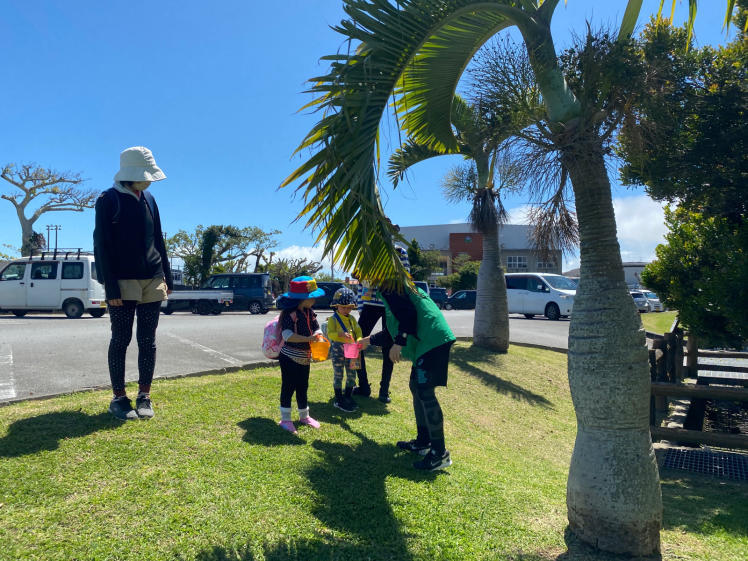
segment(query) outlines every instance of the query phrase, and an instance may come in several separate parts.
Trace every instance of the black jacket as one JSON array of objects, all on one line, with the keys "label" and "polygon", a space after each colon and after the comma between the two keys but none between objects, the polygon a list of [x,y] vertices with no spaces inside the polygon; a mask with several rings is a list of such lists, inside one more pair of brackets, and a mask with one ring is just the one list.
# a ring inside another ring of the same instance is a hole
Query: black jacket
[{"label": "black jacket", "polygon": [[112,188],[100,194],[95,206],[96,217],[94,235],[94,249],[99,283],[104,284],[107,300],[122,298],[117,281],[127,279],[150,279],[163,276],[169,289],[174,287],[163,237],[158,209],[152,197],[152,212],[144,194],[138,199],[131,195]]}]

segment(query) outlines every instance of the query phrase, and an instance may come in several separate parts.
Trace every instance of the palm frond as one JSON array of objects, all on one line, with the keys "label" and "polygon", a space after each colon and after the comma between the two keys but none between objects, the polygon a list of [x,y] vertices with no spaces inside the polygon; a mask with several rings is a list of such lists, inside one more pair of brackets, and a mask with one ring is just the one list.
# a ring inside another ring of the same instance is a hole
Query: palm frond
[{"label": "palm frond", "polygon": [[624,40],[629,38],[633,32],[642,6],[643,0],[629,0],[621,24],[618,37],[618,40]]},{"label": "palm frond", "polygon": [[457,203],[472,200],[479,188],[478,183],[478,175],[474,162],[469,162],[451,168],[442,181],[442,191],[448,202]]},{"label": "palm frond", "polygon": [[390,157],[387,174],[395,188],[404,177],[407,170],[414,165],[431,158],[447,154],[447,152],[436,150],[417,142],[413,139],[410,139]]}]

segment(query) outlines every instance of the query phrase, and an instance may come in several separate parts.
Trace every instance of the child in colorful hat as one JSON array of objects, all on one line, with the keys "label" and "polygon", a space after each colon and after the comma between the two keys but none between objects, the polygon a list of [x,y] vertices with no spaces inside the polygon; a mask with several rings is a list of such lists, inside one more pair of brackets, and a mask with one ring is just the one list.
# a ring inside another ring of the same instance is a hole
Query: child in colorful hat
[{"label": "child in colorful hat", "polygon": [[[353,412],[357,409],[357,405],[352,397],[352,393],[355,386],[357,371],[360,365],[360,359],[346,359],[344,353],[344,343],[357,343],[362,336],[362,332],[355,318],[351,315],[351,311],[356,308],[356,297],[351,289],[344,287],[336,291],[330,305],[335,311],[327,321],[327,333],[331,344],[330,351],[334,374],[333,385],[335,397],[334,402],[335,407],[345,412]],[[342,381],[344,368],[346,372],[346,384],[345,391],[343,394]],[[353,360],[359,362],[359,364],[352,364]]]},{"label": "child in colorful hat", "polygon": [[299,415],[299,422],[314,428],[320,428],[320,423],[310,416],[307,397],[311,356],[310,342],[322,335],[316,315],[311,308],[316,298],[324,295],[324,291],[318,288],[314,278],[307,276],[299,276],[290,281],[290,290],[278,298],[277,305],[282,310],[280,317],[281,331],[284,343],[279,356],[282,381],[280,397],[281,428],[295,434],[297,431],[291,419],[291,407],[293,394],[295,393]]}]

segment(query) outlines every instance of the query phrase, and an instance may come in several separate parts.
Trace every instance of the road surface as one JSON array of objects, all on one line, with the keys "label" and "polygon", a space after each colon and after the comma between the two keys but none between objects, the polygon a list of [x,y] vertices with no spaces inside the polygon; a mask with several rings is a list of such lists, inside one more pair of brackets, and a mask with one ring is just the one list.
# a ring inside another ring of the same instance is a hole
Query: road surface
[{"label": "road surface", "polygon": [[[101,318],[85,317],[72,321],[62,315],[46,314],[30,314],[22,318],[2,314],[0,318],[0,403],[36,397],[60,394],[109,384],[106,356],[110,332],[108,314]],[[239,366],[266,360],[260,349],[264,326],[273,314],[252,316],[244,311],[213,316],[201,316],[188,313],[175,313],[169,316],[161,315],[157,338],[158,353],[155,377],[169,377]],[[510,338],[512,342],[530,343],[559,348],[567,348],[569,320],[549,321],[544,318],[526,319],[521,316],[510,316]],[[471,336],[474,312],[470,310],[452,310],[443,312],[456,336]],[[127,381],[137,380],[137,346],[134,335],[127,356]],[[330,311],[319,311],[320,318],[325,321]]]}]

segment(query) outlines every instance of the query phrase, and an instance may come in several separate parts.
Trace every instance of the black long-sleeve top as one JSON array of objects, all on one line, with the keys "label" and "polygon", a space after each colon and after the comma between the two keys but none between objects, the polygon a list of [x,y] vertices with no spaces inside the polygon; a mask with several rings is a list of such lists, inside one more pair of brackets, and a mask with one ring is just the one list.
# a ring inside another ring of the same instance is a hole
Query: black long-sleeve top
[{"label": "black long-sleeve top", "polygon": [[153,199],[153,213],[143,193],[137,198],[131,194],[122,192],[113,188],[101,194],[96,203],[95,210],[94,250],[99,280],[104,285],[107,300],[122,298],[117,280],[130,279],[150,279],[163,276],[169,289],[173,289],[173,281],[163,236],[158,208]]},{"label": "black long-sleeve top", "polygon": [[[400,346],[406,346],[406,336],[417,337],[417,314],[415,306],[405,292],[399,292],[380,291],[380,295],[386,302],[391,312],[397,320],[399,325],[398,332],[389,334],[394,340],[394,343]],[[373,345],[380,346],[386,343],[387,332],[386,319],[383,322],[383,331],[371,336],[370,340]]]}]

